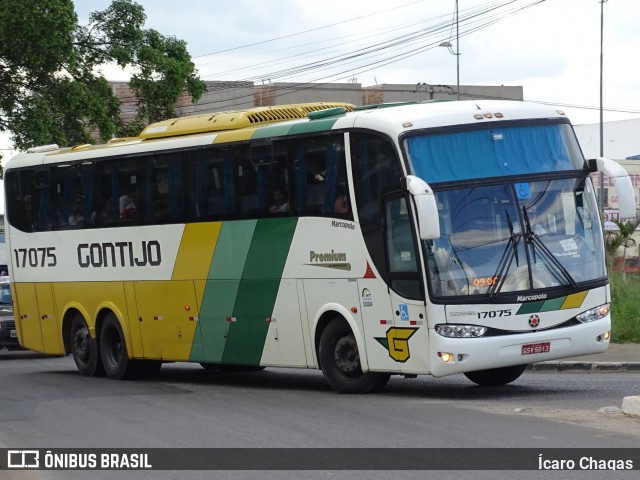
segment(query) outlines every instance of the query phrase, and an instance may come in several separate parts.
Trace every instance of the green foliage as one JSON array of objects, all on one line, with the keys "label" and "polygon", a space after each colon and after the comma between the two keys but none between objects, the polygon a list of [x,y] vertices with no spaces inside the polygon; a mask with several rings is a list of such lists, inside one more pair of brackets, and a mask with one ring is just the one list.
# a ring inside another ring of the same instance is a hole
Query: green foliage
[{"label": "green foliage", "polygon": [[612,299],[611,314],[612,320],[612,341],[616,343],[640,343],[640,297],[638,293],[640,290],[640,275],[624,275],[619,272],[612,272],[610,275]]},{"label": "green foliage", "polygon": [[612,220],[617,226],[619,230],[611,231],[604,231],[604,237],[608,268],[611,270],[620,247],[624,247],[625,255],[626,257],[626,248],[636,243],[631,237],[640,223],[640,217],[636,217],[635,219],[623,222],[619,220]]},{"label": "green foliage", "polygon": [[[183,94],[187,94],[196,102],[205,91],[205,85],[199,78],[183,41],[143,28],[146,18],[143,7],[130,0],[114,0],[106,10],[91,13],[88,26],[79,26],[72,0],[0,0],[0,131],[10,131],[17,148],[53,143],[65,146],[92,142],[95,132],[104,141],[115,135],[136,135],[145,124],[175,116],[174,107]],[[120,118],[120,103],[99,68],[108,63],[131,68],[133,72],[130,84],[136,99],[137,116],[132,125],[124,125]]]}]

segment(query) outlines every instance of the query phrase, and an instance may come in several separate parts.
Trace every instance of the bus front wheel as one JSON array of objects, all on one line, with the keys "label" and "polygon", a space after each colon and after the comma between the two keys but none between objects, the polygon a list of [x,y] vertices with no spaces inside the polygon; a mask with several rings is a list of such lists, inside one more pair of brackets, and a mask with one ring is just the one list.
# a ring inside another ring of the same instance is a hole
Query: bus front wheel
[{"label": "bus front wheel", "polygon": [[76,313],[72,320],[69,339],[70,348],[75,363],[79,371],[86,376],[104,376],[104,371],[100,354],[97,340],[91,336],[86,322],[84,318],[80,313]]},{"label": "bus front wheel", "polygon": [[327,326],[321,336],[319,344],[319,363],[325,377],[330,386],[340,393],[367,393],[377,391],[383,388],[391,376],[386,373],[369,372],[365,373],[362,371],[357,343],[354,335],[346,321],[334,318]]},{"label": "bus front wheel", "polygon": [[496,386],[505,385],[514,381],[519,378],[526,369],[527,365],[518,365],[513,366],[463,373],[467,378],[473,382],[481,386]]}]

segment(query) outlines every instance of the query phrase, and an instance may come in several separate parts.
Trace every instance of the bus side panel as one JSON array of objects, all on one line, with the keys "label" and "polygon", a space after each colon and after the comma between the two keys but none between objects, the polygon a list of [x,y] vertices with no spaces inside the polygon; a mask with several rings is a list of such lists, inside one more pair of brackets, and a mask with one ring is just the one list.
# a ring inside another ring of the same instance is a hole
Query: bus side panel
[{"label": "bus side panel", "polygon": [[[230,323],[229,329],[222,358],[222,363],[249,365],[260,365],[269,326],[268,319],[274,316],[274,308],[285,264],[288,258],[293,236],[296,229],[297,219],[289,217],[259,220],[256,224],[246,256],[232,316],[236,320]],[[220,253],[217,248],[214,257],[214,263]]]},{"label": "bus side panel", "polygon": [[280,284],[272,317],[268,319],[268,330],[262,356],[260,363],[264,365],[285,366],[292,366],[301,367],[306,366],[305,340],[303,335],[300,306],[298,300],[298,292],[295,280],[283,279]]},{"label": "bus side panel", "polygon": [[137,309],[137,304],[134,285],[134,282],[129,281],[123,283],[124,291],[126,302],[126,313],[128,320],[130,342],[129,347],[130,352],[133,358],[143,358],[145,354],[143,347],[140,329],[140,322]]},{"label": "bus side panel", "polygon": [[138,306],[138,314],[140,319],[140,329],[145,357],[173,361],[188,361],[192,346],[197,324],[197,304],[193,281],[146,281],[134,283],[135,294]]},{"label": "bus side panel", "polygon": [[35,287],[38,305],[38,311],[41,324],[41,328],[44,352],[50,354],[64,355],[64,349],[62,339],[62,334],[53,296],[52,285],[48,283],[37,283]]},{"label": "bus side panel", "polygon": [[394,316],[392,311],[388,287],[379,278],[364,278],[358,280],[358,288],[360,299],[360,309],[363,320],[363,326],[365,341],[365,347],[370,369],[381,371],[395,371],[399,370],[399,365],[393,357],[394,338]]},{"label": "bus side panel", "polygon": [[199,316],[198,329],[200,333],[202,345],[202,358],[198,358],[192,350],[190,361],[220,364],[221,362],[230,325],[234,321],[233,312],[240,281],[241,280],[207,280]]},{"label": "bus side panel", "polygon": [[40,352],[44,352],[40,319],[39,314],[35,286],[33,283],[13,283],[15,295],[14,301],[15,309],[14,311],[18,337],[21,345],[25,348]]}]

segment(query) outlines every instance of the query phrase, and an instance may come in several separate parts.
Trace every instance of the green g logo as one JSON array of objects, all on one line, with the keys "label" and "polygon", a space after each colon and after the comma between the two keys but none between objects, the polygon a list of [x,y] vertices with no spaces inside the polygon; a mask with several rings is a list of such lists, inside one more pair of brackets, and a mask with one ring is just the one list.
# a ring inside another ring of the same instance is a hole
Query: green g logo
[{"label": "green g logo", "polygon": [[386,333],[386,338],[374,337],[378,342],[387,349],[391,358],[398,362],[405,363],[410,357],[409,345],[408,341],[417,330],[417,328],[401,327],[390,327]]}]

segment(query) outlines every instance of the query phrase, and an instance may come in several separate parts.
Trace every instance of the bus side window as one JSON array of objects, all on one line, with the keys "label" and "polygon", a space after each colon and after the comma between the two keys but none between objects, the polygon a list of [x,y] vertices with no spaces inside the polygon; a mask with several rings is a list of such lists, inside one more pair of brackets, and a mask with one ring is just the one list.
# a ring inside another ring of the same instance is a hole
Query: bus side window
[{"label": "bus side window", "polygon": [[52,229],[53,225],[53,204],[51,196],[52,190],[50,187],[50,172],[48,168],[36,170],[34,178],[33,192],[33,227],[34,231],[47,231]]},{"label": "bus side window", "polygon": [[419,272],[414,238],[405,198],[401,197],[386,202],[385,220],[387,235],[387,246],[389,266],[390,287],[399,294],[406,298],[415,299],[424,299],[420,285]]},{"label": "bus side window", "polygon": [[93,219],[95,191],[93,164],[85,165],[79,163],[72,165],[62,165],[55,168],[56,182],[56,188],[55,195],[56,199],[55,228],[60,229],[71,229],[82,228],[93,224]]},{"label": "bus side window", "polygon": [[385,235],[382,228],[383,210],[382,203],[385,195],[391,192],[401,190],[402,171],[393,146],[390,141],[383,137],[366,133],[351,133],[350,138],[350,147],[352,163],[356,204],[359,220],[367,248],[372,260],[384,279],[388,281],[387,261],[384,247]]},{"label": "bus side window", "polygon": [[188,213],[190,221],[215,220],[236,217],[235,167],[234,151],[230,148],[210,148],[195,152],[188,163]]},{"label": "bus side window", "polygon": [[299,215],[334,216],[352,220],[353,218],[348,199],[348,190],[343,135],[333,134],[296,140],[292,145],[294,176],[293,197],[294,212]]},{"label": "bus side window", "polygon": [[155,155],[144,159],[142,167],[142,187],[140,191],[142,220],[146,224],[159,224],[184,221],[184,164],[183,160],[184,152],[177,152],[168,154]]},{"label": "bus side window", "polygon": [[351,147],[354,170],[354,178],[358,179],[355,185],[355,190],[360,222],[379,226],[382,218],[381,207],[383,197],[388,193],[401,188],[401,179],[403,175],[392,144],[387,140],[378,136],[367,134],[351,134]]},{"label": "bus side window", "polygon": [[96,193],[97,205],[94,216],[96,226],[111,226],[119,224],[137,224],[139,219],[138,210],[140,204],[138,196],[138,183],[137,158],[132,158],[104,161],[96,165],[96,181],[98,188]]},{"label": "bus side window", "polygon": [[22,170],[18,171],[10,171],[6,173],[5,180],[6,195],[8,203],[7,207],[8,221],[14,227],[24,232],[28,232],[32,231],[32,217],[31,190],[33,174],[33,170]]}]

